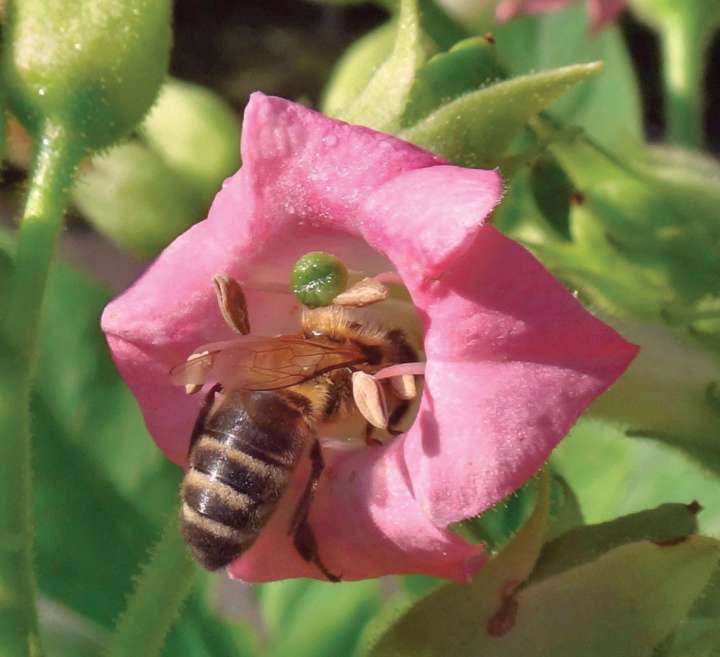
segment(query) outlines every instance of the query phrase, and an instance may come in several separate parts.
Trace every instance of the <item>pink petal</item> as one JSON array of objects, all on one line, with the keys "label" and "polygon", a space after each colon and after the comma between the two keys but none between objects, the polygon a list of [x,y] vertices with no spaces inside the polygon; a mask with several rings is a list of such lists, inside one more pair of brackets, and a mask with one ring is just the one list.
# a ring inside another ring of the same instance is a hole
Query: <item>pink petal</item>
[{"label": "pink petal", "polygon": [[[313,507],[311,519],[327,568],[350,579],[388,573],[422,572],[460,580],[483,562],[464,544],[439,528],[485,511],[535,474],[587,404],[615,380],[638,351],[590,314],[550,276],[526,250],[488,226],[480,231],[471,252],[435,283],[411,289],[417,304],[429,314],[425,344],[428,358],[423,399],[413,428],[388,446],[336,457],[331,476],[323,479],[319,503]],[[302,576],[319,577],[315,568],[301,564],[282,531],[286,525],[282,521],[265,530],[259,542],[230,569],[234,576],[255,581],[296,574],[303,565]]]},{"label": "pink petal", "polygon": [[[502,0],[498,4],[495,11],[496,19],[501,23],[506,22],[519,14],[536,15],[558,11],[572,4],[573,0]],[[593,30],[597,32],[615,20],[623,10],[626,4],[626,0],[588,0],[588,13],[589,13]]]},{"label": "pink petal", "polygon": [[[435,156],[385,134],[333,120],[286,100],[254,94],[247,108],[243,128],[243,169],[227,181],[216,197],[207,220],[196,225],[172,243],[131,288],[107,306],[101,322],[120,372],[140,402],[147,426],[157,443],[175,463],[185,463],[192,417],[196,415],[202,395],[186,398],[178,388],[168,386],[167,371],[187,357],[198,345],[231,337],[218,312],[211,280],[219,272],[243,281],[251,314],[252,331],[261,335],[297,331],[298,305],[290,294],[268,292],[269,284],[288,280],[293,262],[306,251],[323,249],[337,254],[351,269],[379,273],[395,267],[360,236],[364,231],[379,244],[392,240],[382,232],[383,215],[366,217],[359,207],[362,202],[395,214],[385,222],[405,220],[401,203],[395,210],[385,198],[388,192],[413,195],[417,182],[447,182],[447,189],[410,200],[421,210],[422,201],[446,206],[445,217],[439,214],[435,229],[428,231],[415,253],[430,269],[458,254],[499,199],[501,181],[497,173],[435,165],[418,181],[416,169],[440,163]],[[443,246],[433,253],[433,239]],[[393,232],[399,238],[404,230],[400,227]],[[451,173],[459,174],[455,185]]]},{"label": "pink petal", "polygon": [[621,14],[624,9],[626,4],[626,0],[588,0],[588,12],[590,16],[592,28],[596,32],[610,24]]},{"label": "pink petal", "polygon": [[[402,441],[397,441],[385,447],[370,448],[357,455],[363,458],[347,459],[345,454],[339,455],[323,476],[310,513],[310,523],[318,540],[320,556],[331,571],[347,580],[356,580],[390,574],[420,573],[464,582],[487,560],[482,546],[469,544],[455,535],[436,526],[418,505],[408,484],[408,473],[403,462]],[[279,509],[251,549],[227,569],[231,576],[249,581],[267,581],[295,577],[323,578],[317,567],[302,560],[290,543],[287,534],[290,514],[299,495],[304,478],[304,472],[296,480],[295,488],[280,502]]]},{"label": "pink petal", "polygon": [[495,15],[498,22],[502,23],[506,22],[521,13],[530,15],[547,13],[561,10],[571,4],[573,0],[501,0],[496,8]]},{"label": "pink petal", "polygon": [[[532,475],[586,405],[621,373],[634,354],[634,348],[589,314],[524,250],[484,223],[503,191],[497,173],[447,166],[429,154],[389,136],[337,122],[286,101],[255,95],[248,106],[243,131],[243,169],[228,181],[215,200],[207,219],[176,240],[129,291],[107,306],[102,323],[120,371],[137,396],[149,429],[163,451],[182,464],[198,402],[171,386],[166,372],[201,344],[231,337],[216,308],[210,279],[216,272],[235,276],[246,286],[253,333],[291,332],[297,325],[297,306],[292,296],[267,289],[288,278],[293,261],[304,252],[321,249],[336,253],[353,269],[371,274],[397,268],[422,315],[426,331],[426,385],[418,417],[410,431],[384,447],[334,455],[323,476],[310,519],[328,568],[349,580],[389,573],[421,572],[461,580],[483,563],[482,551],[445,531],[447,523],[481,513]],[[287,535],[287,520],[304,480],[299,471],[285,500],[252,549],[230,567],[233,575],[257,581],[296,576],[322,577],[317,568],[300,560]]]}]

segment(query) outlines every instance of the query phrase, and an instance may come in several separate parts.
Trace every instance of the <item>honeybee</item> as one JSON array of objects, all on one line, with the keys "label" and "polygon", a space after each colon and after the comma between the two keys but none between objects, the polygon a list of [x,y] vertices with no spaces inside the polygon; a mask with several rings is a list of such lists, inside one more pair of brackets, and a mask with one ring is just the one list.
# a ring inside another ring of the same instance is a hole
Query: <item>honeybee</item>
[{"label": "honeybee", "polygon": [[386,366],[417,361],[417,354],[402,329],[389,329],[361,321],[355,307],[384,299],[360,284],[354,297],[345,293],[348,304],[302,310],[301,334],[269,337],[251,335],[246,303],[240,285],[232,279],[216,275],[214,282],[220,312],[238,338],[199,347],[187,360],[170,371],[171,380],[193,394],[207,382],[215,382],[206,394],[191,434],[188,458],[189,466],[181,487],[183,535],[195,560],[211,571],[228,565],[249,549],[270,517],[308,446],[311,471],[288,528],[296,549],[303,559],[316,565],[329,581],[341,580],[322,560],[307,517],[324,465],[317,431],[318,425],[358,412],[367,418],[366,440],[371,443],[373,427],[382,427],[393,433],[415,394],[414,383],[406,378],[388,397],[370,375]]}]

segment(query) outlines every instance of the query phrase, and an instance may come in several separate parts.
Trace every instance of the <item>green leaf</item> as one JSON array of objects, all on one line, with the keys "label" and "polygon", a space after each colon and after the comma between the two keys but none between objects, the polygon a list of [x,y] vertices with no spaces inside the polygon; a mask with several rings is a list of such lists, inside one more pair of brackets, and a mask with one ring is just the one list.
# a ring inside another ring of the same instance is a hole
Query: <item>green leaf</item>
[{"label": "green leaf", "polygon": [[[671,547],[661,547],[645,542],[627,544],[610,551],[597,559],[502,596],[502,582],[491,569],[500,566],[502,555],[477,576],[474,582],[466,587],[454,585],[431,595],[417,605],[375,645],[370,657],[436,656],[471,657],[487,654],[496,657],[525,657],[529,654],[562,657],[624,655],[645,656],[681,623],[720,558],[720,547],[715,540],[691,536],[687,541]],[[471,595],[481,588],[483,596]]]},{"label": "green leaf", "polygon": [[413,126],[400,132],[400,137],[432,151],[456,164],[467,166],[492,167],[499,163],[513,138],[520,132],[530,118],[543,110],[578,83],[601,71],[601,63],[570,66],[549,71],[521,76],[489,86],[462,96],[444,105]]},{"label": "green leaf", "polygon": [[336,584],[303,580],[292,580],[262,585],[259,590],[260,607],[269,630],[270,638],[267,654],[277,657],[322,657],[351,656],[358,650],[362,630],[380,610],[381,602],[380,584],[378,580]]},{"label": "green leaf", "polygon": [[417,0],[402,0],[399,14],[394,46],[389,56],[375,72],[362,92],[340,112],[338,118],[388,132],[394,132],[400,127],[400,120],[418,71],[426,59],[424,43],[425,38],[421,27]]},{"label": "green leaf", "polygon": [[429,114],[440,105],[448,102],[469,91],[477,89],[504,76],[497,61],[493,43],[485,37],[474,37],[459,42],[448,51],[434,56],[418,72],[417,77],[410,92],[401,122],[402,127],[411,126]]},{"label": "green leaf", "polygon": [[700,532],[715,535],[720,534],[720,488],[717,477],[678,450],[650,440],[628,438],[620,427],[596,420],[583,419],[575,426],[568,437],[559,444],[551,458],[551,464],[568,482],[577,496],[585,519],[590,523],[599,523],[667,503],[676,502],[690,503],[696,499],[704,509],[698,516]]},{"label": "green leaf", "polygon": [[[513,541],[478,573],[469,585],[447,584],[431,593],[405,613],[375,644],[367,654],[371,657],[395,657],[406,655],[417,657],[458,656],[468,654],[483,654],[473,651],[467,652],[477,635],[485,632],[485,626],[497,609],[516,587],[528,577],[534,566],[541,549],[547,528],[550,505],[550,484],[548,474],[542,474],[535,510]],[[493,648],[488,654],[497,654]]]},{"label": "green leaf", "polygon": [[[618,27],[610,26],[595,34],[588,33],[586,8],[579,3],[560,12],[549,13],[543,16],[513,20],[498,28],[495,34],[498,52],[503,65],[515,75],[581,62],[603,61],[603,70],[601,74],[570,91],[549,110],[550,115],[562,120],[566,124],[578,125],[586,130],[595,139],[606,146],[621,146],[628,141],[641,142],[643,137],[641,103],[634,68]],[[608,100],[612,98],[612,111],[608,111]]]},{"label": "green leaf", "polygon": [[628,543],[646,540],[669,545],[685,540],[687,536],[697,532],[697,509],[694,505],[676,504],[665,504],[655,509],[631,514],[602,524],[578,527],[564,533],[545,545],[531,577],[532,583],[596,559],[605,552]]},{"label": "green leaf", "polygon": [[634,656],[647,655],[675,627],[682,622],[694,600],[698,597],[720,557],[720,548],[715,540],[692,536],[685,542],[672,547],[662,547],[646,542],[628,544],[612,550],[596,560],[577,567],[524,589],[518,594],[515,623],[502,637],[492,637],[485,634],[473,646],[476,655],[486,650],[499,657],[527,655],[527,646],[532,645],[537,654],[561,657],[623,655]]},{"label": "green leaf", "polygon": [[705,620],[687,620],[682,627],[672,635],[659,651],[653,652],[653,657],[717,657],[720,644],[720,629],[717,618]]}]

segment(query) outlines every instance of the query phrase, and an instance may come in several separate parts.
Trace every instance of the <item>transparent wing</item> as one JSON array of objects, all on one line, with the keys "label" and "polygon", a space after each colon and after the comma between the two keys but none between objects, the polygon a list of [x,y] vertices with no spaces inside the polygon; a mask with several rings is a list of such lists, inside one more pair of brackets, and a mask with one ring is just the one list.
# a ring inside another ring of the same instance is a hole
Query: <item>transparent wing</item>
[{"label": "transparent wing", "polygon": [[185,362],[173,368],[170,372],[171,382],[176,385],[201,385],[210,380],[219,382],[226,386],[254,390],[271,390],[292,386],[331,370],[365,362],[365,358],[360,350],[348,345],[338,345],[308,340],[300,336],[276,336],[272,337],[247,335],[227,341],[208,344],[198,348]]}]

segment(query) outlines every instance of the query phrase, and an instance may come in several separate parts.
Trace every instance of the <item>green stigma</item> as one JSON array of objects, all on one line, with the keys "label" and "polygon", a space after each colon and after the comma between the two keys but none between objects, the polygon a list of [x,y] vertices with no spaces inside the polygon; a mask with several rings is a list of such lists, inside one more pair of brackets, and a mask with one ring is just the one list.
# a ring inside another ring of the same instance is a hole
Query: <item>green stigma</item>
[{"label": "green stigma", "polygon": [[348,272],[344,263],[335,256],[329,253],[318,251],[314,251],[301,256],[296,262],[292,270],[291,285],[292,291],[301,303],[309,307],[326,306],[331,304],[334,298],[346,289],[348,280]]}]

